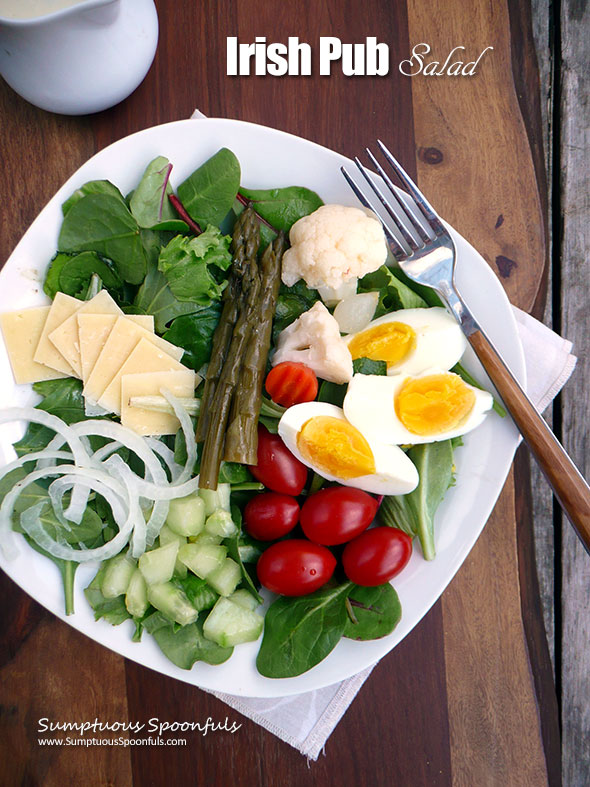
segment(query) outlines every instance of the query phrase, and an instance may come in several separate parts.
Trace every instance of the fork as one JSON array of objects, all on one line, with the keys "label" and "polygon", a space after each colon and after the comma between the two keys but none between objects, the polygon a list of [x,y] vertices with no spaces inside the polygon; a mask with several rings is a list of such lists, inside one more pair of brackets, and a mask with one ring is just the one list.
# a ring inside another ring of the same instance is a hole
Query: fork
[{"label": "fork", "polygon": [[[366,149],[370,160],[381,178],[380,183],[368,173],[358,158],[354,160],[368,188],[363,190],[343,166],[341,171],[360,202],[375,213],[381,222],[391,249],[401,269],[410,279],[435,291],[458,322],[551,486],[554,493],[586,549],[590,554],[590,487],[553,433],[534,406],[498,351],[477,322],[455,286],[455,269],[456,249],[452,238],[435,210],[384,144],[378,139],[378,145],[385,159],[402,185],[406,199],[401,199],[389,175],[370,150]],[[393,226],[381,216],[374,203],[375,196],[383,207]]]}]

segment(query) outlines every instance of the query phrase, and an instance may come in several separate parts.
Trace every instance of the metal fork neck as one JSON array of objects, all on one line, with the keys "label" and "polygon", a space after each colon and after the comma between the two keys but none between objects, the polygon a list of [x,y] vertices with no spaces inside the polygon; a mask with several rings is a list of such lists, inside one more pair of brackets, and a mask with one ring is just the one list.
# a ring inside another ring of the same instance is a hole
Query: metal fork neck
[{"label": "metal fork neck", "polygon": [[466,336],[470,336],[480,329],[473,316],[466,305],[450,282],[443,281],[439,283],[437,288],[441,296],[461,326]]}]

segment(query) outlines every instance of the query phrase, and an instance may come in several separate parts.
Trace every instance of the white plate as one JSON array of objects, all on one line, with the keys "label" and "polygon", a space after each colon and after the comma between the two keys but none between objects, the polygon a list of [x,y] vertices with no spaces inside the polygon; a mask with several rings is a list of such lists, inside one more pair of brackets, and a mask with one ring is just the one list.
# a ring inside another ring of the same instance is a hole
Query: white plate
[{"label": "white plate", "polygon": [[[131,641],[132,625],[129,621],[115,628],[104,621],[96,622],[82,592],[96,571],[95,566],[80,567],[76,577],[75,614],[66,618],[60,579],[56,567],[22,542],[21,556],[9,563],[0,554],[0,565],[17,584],[42,605],[80,631],[122,655],[148,667],[197,686],[243,696],[278,697],[316,689],[347,678],[383,657],[411,631],[442,593],[477,539],[503,486],[517,443],[517,433],[510,421],[492,414],[480,428],[466,438],[464,447],[457,452],[457,484],[448,493],[437,515],[436,532],[437,558],[431,563],[424,562],[417,547],[407,568],[394,583],[402,602],[402,621],[389,637],[369,642],[342,641],[324,662],[300,677],[275,681],[258,675],[254,663],[260,642],[238,646],[230,660],[219,667],[197,663],[190,672],[177,668],[166,659],[148,634],[139,645]],[[41,285],[46,265],[56,249],[61,219],[61,205],[74,189],[91,179],[111,179],[125,194],[136,186],[147,163],[159,154],[167,156],[174,165],[172,180],[174,187],[223,145],[234,151],[242,165],[242,183],[254,189],[301,184],[318,192],[325,202],[357,204],[340,173],[340,166],[351,162],[340,155],[308,141],[269,128],[226,119],[179,121],[141,131],[117,142],[95,155],[66,182],[32,224],[0,274],[0,312],[45,303]],[[524,382],[524,357],[511,307],[499,282],[482,257],[455,232],[458,253],[458,284],[474,313],[505,356],[517,376]],[[33,402],[30,386],[14,386],[4,345],[0,343],[0,376],[5,383],[0,393],[0,407]],[[22,434],[22,424],[0,428],[0,461],[2,465],[15,455],[10,444]],[[483,376],[473,357],[468,365]]]}]

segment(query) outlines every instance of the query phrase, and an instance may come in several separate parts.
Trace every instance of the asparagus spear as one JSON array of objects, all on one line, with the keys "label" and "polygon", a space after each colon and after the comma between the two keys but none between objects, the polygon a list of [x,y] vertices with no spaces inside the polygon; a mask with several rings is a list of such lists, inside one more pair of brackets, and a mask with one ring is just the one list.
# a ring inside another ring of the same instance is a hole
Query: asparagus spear
[{"label": "asparagus spear", "polygon": [[224,460],[250,464],[257,464],[257,426],[262,397],[262,386],[270,344],[272,325],[280,283],[281,261],[285,245],[285,238],[282,231],[274,242],[267,247],[261,260],[261,286],[262,294],[256,319],[243,363],[240,380],[234,396],[230,421],[226,434]]},{"label": "asparagus spear", "polygon": [[[261,282],[258,269],[257,254],[259,239],[259,227],[254,211],[250,211],[254,221],[247,220],[234,236],[242,244],[236,242],[237,254],[247,255],[247,264],[241,279],[241,290],[236,298],[238,314],[224,359],[222,369],[215,383],[215,387],[208,410],[208,424],[203,449],[199,484],[200,488],[216,489],[225,439],[225,433],[232,399],[239,375],[243,358],[256,316],[256,305],[259,299]],[[202,404],[201,413],[205,409]]]},{"label": "asparagus spear", "polygon": [[233,232],[232,243],[233,261],[228,283],[222,297],[223,305],[221,317],[213,337],[211,357],[205,377],[201,406],[196,431],[196,441],[201,442],[205,439],[209,424],[210,411],[216,387],[230,344],[234,327],[238,318],[242,279],[251,259],[256,257],[259,243],[259,225],[254,211],[250,208],[242,212],[236,221]]}]

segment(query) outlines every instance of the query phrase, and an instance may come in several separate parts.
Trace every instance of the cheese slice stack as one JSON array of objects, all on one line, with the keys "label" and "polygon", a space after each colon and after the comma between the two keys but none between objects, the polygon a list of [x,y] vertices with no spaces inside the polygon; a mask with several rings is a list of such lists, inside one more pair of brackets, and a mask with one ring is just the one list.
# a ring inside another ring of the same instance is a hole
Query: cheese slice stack
[{"label": "cheese slice stack", "polygon": [[87,302],[58,292],[51,306],[38,307],[0,315],[0,322],[16,383],[23,383],[72,376],[82,379],[88,414],[111,413],[121,416],[122,423],[142,435],[174,434],[179,426],[177,417],[164,413],[157,413],[131,406],[130,399],[134,396],[158,396],[164,388],[181,397],[191,397],[199,380],[193,371],[181,364],[183,349],[154,334],[154,317],[147,315],[125,315],[105,289]]}]

